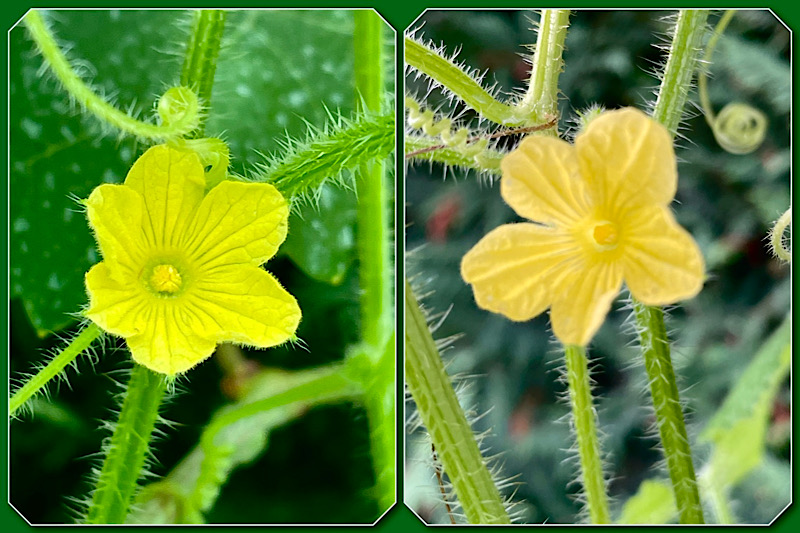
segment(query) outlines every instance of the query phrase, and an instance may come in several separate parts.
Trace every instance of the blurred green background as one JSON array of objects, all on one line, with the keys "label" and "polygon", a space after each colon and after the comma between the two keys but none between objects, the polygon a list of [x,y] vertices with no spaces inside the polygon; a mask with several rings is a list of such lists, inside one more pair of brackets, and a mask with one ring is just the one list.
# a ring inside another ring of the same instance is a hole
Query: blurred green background
[{"label": "blurred green background", "polygon": [[[702,247],[709,278],[701,295],[671,310],[668,322],[696,463],[701,466],[710,453],[709,445],[696,439],[757,350],[786,317],[790,306],[790,268],[770,257],[765,238],[773,222],[790,206],[790,33],[766,10],[738,11],[717,47],[710,70],[709,94],[716,113],[729,101],[739,100],[757,107],[769,117],[769,130],[764,144],[750,155],[732,155],[719,148],[697,106],[697,92],[693,92],[677,141],[680,180],[674,212]],[[460,259],[482,236],[501,224],[522,220],[500,199],[499,186],[483,176],[426,163],[409,166],[406,180],[407,272],[428,294],[423,303],[433,312],[451,311],[434,337],[463,335],[445,355],[451,374],[467,376],[464,403],[483,416],[475,425],[477,431],[491,431],[484,443],[499,459],[504,477],[516,476],[515,496],[523,522],[570,523],[577,521],[580,504],[575,501],[577,464],[568,423],[564,386],[560,381],[563,356],[553,339],[546,314],[524,324],[476,308],[471,289],[459,276]],[[560,78],[560,132],[569,132],[577,111],[596,103],[611,108],[651,104],[659,81],[649,74],[665,62],[665,51],[670,11],[573,11],[564,54],[565,66]],[[615,515],[644,479],[665,478],[641,361],[631,330],[623,293],[590,346],[595,389]],[[458,60],[487,74],[484,85],[495,83],[503,96],[523,88],[528,69],[523,45],[535,43],[537,13],[516,11],[429,11],[419,20],[417,37],[446,45],[449,54],[459,49]],[[740,523],[767,523],[789,503],[789,385],[787,379],[772,402],[765,457],[732,492],[732,512]],[[418,431],[408,437],[405,491],[407,502],[429,522],[448,522],[432,470],[430,446]],[[406,77],[406,91],[434,108],[451,110],[453,105],[414,74]],[[465,111],[463,121],[477,128],[474,112]],[[722,12],[714,12],[708,22],[714,25]]]},{"label": "blurred green background", "polygon": [[[42,64],[21,24],[10,32],[10,284],[11,290],[10,373],[13,381],[42,361],[47,351],[64,345],[60,338],[77,330],[74,316],[86,303],[82,274],[101,258],[76,198],[84,198],[101,182],[122,182],[130,166],[147,146],[102,130],[95,118],[81,114]],[[231,149],[233,170],[247,175],[262,158],[258,152],[280,154],[285,137],[304,138],[309,124],[322,128],[330,114],[348,116],[354,111],[352,11],[231,11],[228,15],[205,134],[224,137]],[[326,522],[372,522],[380,513],[369,491],[374,483],[365,414],[360,405],[342,404],[311,409],[292,422],[269,432],[266,451],[234,471],[206,519],[211,523]],[[78,360],[79,373],[69,370],[69,386],[53,387],[50,402],[35,402],[36,417],[13,422],[10,429],[10,502],[32,523],[73,522],[74,499],[84,499],[91,487],[88,474],[103,459],[96,455],[106,434],[99,424],[116,419],[118,381],[126,382],[131,362],[122,342],[108,340],[105,352],[91,364],[85,356]],[[297,334],[304,344],[244,353],[255,364],[244,368],[249,375],[262,368],[303,369],[342,359],[347,346],[359,340],[357,267],[354,263],[355,199],[353,192],[326,186],[317,205],[299,204],[290,218],[291,236],[267,267],[298,300],[304,316]],[[81,75],[122,108],[132,104],[140,117],[151,119],[156,98],[178,80],[192,13],[187,11],[84,11],[48,12],[47,19]],[[165,429],[155,445],[154,474],[165,475],[196,445],[203,426],[230,398],[240,379],[215,355],[183,378],[161,414],[176,425]]]}]

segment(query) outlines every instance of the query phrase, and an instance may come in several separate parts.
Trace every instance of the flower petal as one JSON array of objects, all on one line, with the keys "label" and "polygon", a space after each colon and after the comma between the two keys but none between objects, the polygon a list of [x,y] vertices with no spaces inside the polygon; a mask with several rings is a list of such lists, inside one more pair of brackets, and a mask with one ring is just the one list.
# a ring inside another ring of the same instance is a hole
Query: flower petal
[{"label": "flower petal", "polygon": [[187,294],[187,308],[205,325],[206,333],[219,341],[231,341],[263,348],[279,345],[293,337],[301,318],[301,311],[294,297],[285,290],[272,275],[258,267],[250,265],[229,265],[217,267]]},{"label": "flower petal", "polygon": [[557,294],[551,307],[550,316],[554,333],[561,343],[585,346],[599,329],[620,289],[622,281],[622,269],[617,262],[596,262],[587,266],[581,261],[572,265],[566,273],[562,274],[552,288],[553,293]]},{"label": "flower petal", "polygon": [[180,305],[175,305],[175,301],[154,301],[143,310],[143,321],[145,327],[140,334],[131,336],[126,339],[134,360],[150,369],[170,376],[187,371],[210,356],[216,347],[216,342],[212,339],[197,334],[193,317]]},{"label": "flower petal", "polygon": [[104,184],[95,188],[86,202],[87,215],[104,259],[127,269],[138,269],[146,255],[147,243],[142,227],[144,211],[144,203],[140,194],[128,187],[121,185]]},{"label": "flower petal", "polygon": [[504,200],[521,216],[537,222],[566,225],[579,218],[589,210],[584,185],[579,175],[579,168],[574,147],[564,141],[552,137],[538,136],[529,136],[513,151],[504,157],[501,163],[502,174],[501,185],[501,194]]},{"label": "flower petal", "polygon": [[90,301],[86,316],[103,329],[113,334],[125,337],[140,333],[144,328],[142,312],[146,305],[147,301],[146,297],[134,283],[132,278],[115,274],[105,261],[93,266],[85,275],[85,281]]},{"label": "flower petal", "polygon": [[627,230],[622,258],[624,279],[633,296],[647,305],[665,305],[693,297],[700,291],[703,285],[705,268],[701,251],[690,234],[677,223],[667,207],[653,206],[632,211],[626,223]]},{"label": "flower petal", "polygon": [[513,320],[520,321],[531,319],[545,310],[552,302],[551,280],[565,264],[578,253],[578,244],[565,233],[555,229],[528,223],[501,225],[481,239],[464,257],[461,264],[461,274],[465,281],[472,285],[478,307],[502,314]]},{"label": "flower petal", "polygon": [[145,208],[143,230],[150,244],[160,250],[170,250],[177,246],[193,213],[203,198],[205,184],[204,169],[196,153],[174,149],[166,145],[158,145],[150,148],[134,163],[126,178],[125,185],[133,189],[143,197]]},{"label": "flower petal", "polygon": [[575,141],[581,174],[588,184],[593,198],[597,204],[617,213],[630,204],[634,206],[652,204],[668,205],[674,197],[677,185],[677,167],[671,137],[665,127],[635,108],[624,109],[605,112],[589,123],[584,132],[578,135]]},{"label": "flower petal", "polygon": [[194,259],[198,265],[211,268],[217,265],[234,264],[262,264],[275,254],[279,246],[285,239],[287,233],[289,208],[287,202],[273,185],[262,183],[245,183],[226,181],[216,186],[204,199],[197,211],[194,222],[182,246]]}]

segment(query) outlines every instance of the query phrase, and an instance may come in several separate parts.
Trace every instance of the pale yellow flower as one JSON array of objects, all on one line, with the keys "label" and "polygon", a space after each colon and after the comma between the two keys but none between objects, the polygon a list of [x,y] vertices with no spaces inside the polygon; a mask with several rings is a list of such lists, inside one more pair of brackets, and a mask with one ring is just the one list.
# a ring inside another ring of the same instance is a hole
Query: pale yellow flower
[{"label": "pale yellow flower", "polygon": [[646,305],[664,305],[695,296],[704,284],[704,261],[694,239],[675,220],[669,208],[677,188],[677,166],[670,135],[664,127],[637,109],[627,108],[600,114],[576,137],[574,146],[557,138],[531,135],[502,160],[501,196],[519,215],[537,223],[506,224],[493,230],[464,256],[461,267],[462,278],[472,285],[477,305],[517,321],[529,320],[550,308],[550,320],[556,337],[564,344],[586,345],[600,327],[624,281],[633,296]]},{"label": "pale yellow flower", "polygon": [[264,348],[277,345],[293,337],[302,315],[297,302],[261,265],[274,255],[287,234],[288,204],[279,192],[270,184],[223,181],[205,195],[204,168],[195,152],[160,145],[151,148],[134,163],[123,185],[104,184],[94,190],[86,203],[88,216],[104,260],[91,268],[85,278],[90,300],[87,316],[106,331],[125,338],[134,360],[156,372],[172,375],[188,370],[211,355],[217,343],[227,341]]}]

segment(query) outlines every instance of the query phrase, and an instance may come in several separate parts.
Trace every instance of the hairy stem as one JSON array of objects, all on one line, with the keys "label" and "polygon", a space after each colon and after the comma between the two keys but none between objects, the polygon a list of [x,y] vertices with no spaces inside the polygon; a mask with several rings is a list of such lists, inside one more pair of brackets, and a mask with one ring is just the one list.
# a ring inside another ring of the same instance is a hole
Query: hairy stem
[{"label": "hairy stem", "polygon": [[52,35],[38,11],[32,10],[24,17],[24,23],[48,66],[66,90],[80,106],[104,122],[124,133],[152,141],[161,141],[180,137],[196,129],[200,119],[200,111],[197,102],[187,108],[187,112],[178,120],[167,124],[156,125],[138,120],[112,106],[95,93],[77,74],[71,66]]},{"label": "hairy stem", "polygon": [[[656,413],[657,423],[681,523],[705,523],[689,443],[670,352],[670,346],[664,322],[664,314],[660,308],[647,306],[633,299],[634,311],[640,335],[640,343],[650,384],[651,396]],[[674,135],[677,130],[690,89],[706,28],[708,10],[680,10],[668,58],[653,115],[661,123]]]},{"label": "hairy stem", "polygon": [[698,59],[706,29],[706,22],[709,14],[709,10],[680,10],[661,84],[653,113],[653,117],[667,128],[675,136],[691,86],[693,77],[698,64]]},{"label": "hairy stem", "polygon": [[[391,332],[391,287],[389,247],[389,200],[383,158],[376,158],[360,165],[356,182],[357,203],[357,246],[359,262],[361,341],[368,347],[365,351],[371,367],[366,373],[364,403],[369,423],[371,454],[376,482],[375,490],[380,511],[388,509],[395,502],[395,381],[394,336]],[[355,89],[359,112],[375,114],[380,113],[384,94],[386,61],[382,34],[383,20],[372,10],[359,10],[354,12],[354,37]]]},{"label": "hairy stem", "polygon": [[773,251],[778,258],[786,262],[791,262],[791,248],[785,244],[784,238],[784,234],[787,228],[791,224],[792,216],[792,210],[790,206],[779,218],[774,225],[770,233],[770,245]]},{"label": "hairy stem", "polygon": [[481,454],[471,428],[460,405],[424,317],[410,286],[406,281],[405,294],[406,382],[422,420],[428,431],[445,473],[449,478],[455,493],[468,521],[473,524],[506,524],[510,522],[499,492]]},{"label": "hairy stem", "polygon": [[155,373],[143,366],[136,364],[132,372],[118,420],[106,452],[105,460],[96,485],[86,519],[87,524],[119,524],[124,523],[137,487],[137,482],[145,465],[150,439],[158,417],[158,409],[165,391],[167,382],[164,376]]},{"label": "hairy stem", "polygon": [[483,117],[498,124],[513,126],[525,125],[526,121],[518,116],[518,110],[514,107],[498,101],[476,81],[473,77],[451,61],[441,56],[438,52],[407,36],[404,41],[405,47],[405,59],[407,65],[426,75],[455,95],[468,106],[476,111]]},{"label": "hairy stem", "polygon": [[[524,97],[518,106],[519,114],[526,117],[528,123],[533,124],[547,122],[548,118],[558,114],[558,79],[563,67],[563,61],[562,56],[569,23],[570,10],[542,10],[538,30],[536,47],[531,61],[532,65],[528,88]],[[558,131],[556,127],[544,131],[545,135],[558,136]]]},{"label": "hairy stem", "polygon": [[12,416],[33,396],[45,387],[49,381],[58,375],[83,352],[88,349],[92,342],[102,335],[103,331],[94,323],[90,323],[63,349],[43,368],[24,383],[12,396],[9,401],[9,415]]},{"label": "hairy stem", "polygon": [[567,379],[572,415],[572,422],[576,434],[581,468],[581,476],[591,523],[596,524],[610,524],[610,516],[598,436],[597,437],[596,416],[592,398],[590,373],[585,348],[567,344],[565,351]]},{"label": "hairy stem", "polygon": [[[210,103],[215,72],[225,23],[226,13],[222,10],[197,10],[194,14],[193,24],[188,43],[180,78],[181,84],[192,88],[197,94],[203,105],[207,107]],[[203,127],[202,122],[191,136],[195,138],[203,137]]]},{"label": "hairy stem", "polygon": [[675,375],[671,358],[669,341],[665,327],[663,311],[657,307],[652,307],[633,301],[634,312],[640,333],[640,341],[662,446],[679,514],[681,524],[703,524],[704,520],[693,462]]},{"label": "hairy stem", "polygon": [[[361,334],[362,341],[376,348],[382,348],[387,334],[390,329],[390,275],[388,238],[389,230],[389,205],[383,161],[379,157],[360,164],[356,186],[358,200],[357,209],[357,246],[359,262]],[[359,10],[354,12],[355,21],[354,34],[355,89],[359,112],[376,114],[380,111],[384,90],[384,72],[385,56],[383,52],[382,19],[372,10]]]},{"label": "hairy stem", "polygon": [[404,140],[407,153],[413,153],[413,159],[438,162],[450,166],[458,166],[496,175],[500,175],[500,163],[505,154],[487,147],[478,157],[469,156],[458,150],[447,147],[441,147],[439,139],[411,135],[407,135]]},{"label": "hairy stem", "polygon": [[335,179],[346,171],[354,169],[367,162],[388,156],[394,148],[394,114],[376,116],[360,115],[353,121],[342,121],[329,131],[317,133],[306,142],[292,150],[281,159],[268,162],[253,179],[271,183],[288,199],[310,195],[328,179]]}]

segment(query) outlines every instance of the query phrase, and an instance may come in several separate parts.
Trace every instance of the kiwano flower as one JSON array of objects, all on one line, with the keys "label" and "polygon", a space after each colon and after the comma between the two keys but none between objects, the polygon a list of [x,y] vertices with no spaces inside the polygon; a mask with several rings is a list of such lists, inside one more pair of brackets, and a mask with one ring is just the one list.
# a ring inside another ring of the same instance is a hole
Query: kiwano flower
[{"label": "kiwano flower", "polygon": [[228,341],[265,348],[291,340],[302,316],[296,301],[261,265],[274,255],[287,234],[288,204],[279,192],[270,184],[223,181],[205,195],[204,169],[196,153],[161,145],[152,147],[135,162],[122,185],[103,184],[95,189],[86,202],[88,217],[104,260],[90,268],[85,278],[90,304],[86,315],[105,331],[125,338],[134,360],[154,371],[172,376],[184,372],[210,356],[219,342]]},{"label": "kiwano flower", "polygon": [[536,222],[501,225],[482,239],[464,256],[461,267],[462,278],[472,285],[478,306],[517,321],[529,320],[549,308],[554,335],[564,344],[586,345],[599,329],[624,280],[632,296],[647,305],[663,305],[693,297],[700,291],[704,280],[704,263],[700,250],[690,235],[676,222],[669,208],[677,188],[677,166],[670,135],[664,127],[636,109],[629,108],[601,113],[576,137],[574,146],[559,139],[541,136],[529,137],[502,160],[501,196],[519,215]]}]

